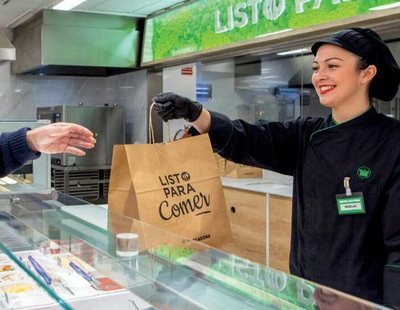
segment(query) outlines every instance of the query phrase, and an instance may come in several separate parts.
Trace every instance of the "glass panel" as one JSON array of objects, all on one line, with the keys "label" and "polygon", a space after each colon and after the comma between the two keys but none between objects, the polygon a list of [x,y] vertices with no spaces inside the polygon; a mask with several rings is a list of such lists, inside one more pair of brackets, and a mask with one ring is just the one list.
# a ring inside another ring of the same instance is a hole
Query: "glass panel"
[{"label": "glass panel", "polygon": [[232,118],[240,118],[250,122],[254,122],[259,119],[266,119],[270,121],[281,121],[290,120],[302,116],[323,116],[329,114],[329,109],[321,106],[315,91],[311,83],[311,67],[313,56],[309,54],[303,54],[299,54],[290,56],[284,55],[246,56],[215,63],[199,64],[198,77],[198,85],[207,85],[212,91],[212,97],[204,101],[204,97],[198,96],[198,101],[203,102],[206,108],[225,114]]},{"label": "glass panel", "polygon": [[[277,54],[253,55],[238,57],[212,63],[198,63],[197,74],[198,89],[206,87],[209,91],[207,96],[199,92],[197,100],[205,105],[208,109],[222,113],[234,119],[240,118],[249,122],[254,122],[259,119],[266,119],[270,121],[283,121],[295,118],[299,116],[327,116],[331,110],[322,106],[311,82],[312,70],[312,63],[314,56],[310,53],[309,48],[300,48],[292,54],[281,55]],[[374,100],[374,104],[378,111],[392,117],[400,119],[400,90],[396,97],[390,102]],[[400,63],[400,41],[391,41],[388,45],[398,63]]]},{"label": "glass panel", "polygon": [[[21,192],[34,191],[46,189],[51,189],[50,178],[50,156],[46,154],[41,154],[40,158],[28,163],[7,176],[0,179],[0,194],[6,192],[9,194],[13,192]],[[35,128],[42,126],[48,123],[48,121],[26,120],[22,120],[20,121],[17,120],[13,121],[0,121],[0,133],[16,131],[24,127]]]},{"label": "glass panel", "polygon": [[39,239],[43,240],[45,238],[22,223],[18,221],[8,213],[1,211],[0,214],[1,219],[0,246],[0,279],[0,291],[2,294],[0,300],[0,307],[2,304],[6,308],[14,309],[32,307],[45,307],[57,304],[63,309],[72,309],[59,295],[60,288],[64,289],[65,284],[60,277],[55,277],[53,271],[51,273],[43,267],[47,265],[43,255],[36,248],[34,242]]},{"label": "glass panel", "polygon": [[[220,251],[200,243],[187,240],[136,220],[114,214],[101,206],[91,205],[74,198],[66,199],[66,195],[57,196],[54,192],[50,195],[36,194],[22,194],[11,199],[0,199],[0,209],[2,217],[2,229],[10,230],[13,237],[9,239],[10,234],[0,234],[0,240],[4,245],[3,250],[16,262],[28,263],[29,255],[33,256],[48,273],[57,285],[53,290],[47,289],[48,294],[56,292],[59,297],[58,302],[66,301],[70,307],[83,309],[90,303],[91,308],[98,306],[103,309],[149,308],[166,309],[313,309],[318,306],[323,307],[326,303],[335,304],[341,309],[346,309],[351,306],[367,309],[381,309],[380,307],[327,288],[322,288],[315,284]],[[38,276],[32,275],[33,281],[43,287]],[[68,201],[68,205],[64,205],[61,201]],[[7,301],[3,296],[2,303]]]}]

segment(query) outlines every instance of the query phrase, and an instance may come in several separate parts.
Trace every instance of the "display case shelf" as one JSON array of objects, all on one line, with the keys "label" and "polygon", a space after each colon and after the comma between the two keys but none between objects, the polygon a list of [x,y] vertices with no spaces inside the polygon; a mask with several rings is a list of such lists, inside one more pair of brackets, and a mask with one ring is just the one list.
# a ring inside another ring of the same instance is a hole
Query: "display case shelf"
[{"label": "display case shelf", "polygon": [[[323,308],[328,296],[330,304],[338,303],[354,307],[361,306],[365,309],[384,309],[379,306],[284,273],[233,255],[161,230],[155,227],[133,219],[109,213],[105,207],[94,205],[59,192],[22,193],[8,197],[4,195],[0,196],[0,248],[3,252],[0,256],[0,308],[17,309],[135,309],[308,309]],[[125,252],[117,251],[116,235],[120,233],[129,233],[135,236],[137,253],[121,256]],[[32,262],[32,257],[38,262],[51,280],[46,279]],[[11,282],[2,283],[3,276]],[[79,268],[85,272],[79,274]]]}]

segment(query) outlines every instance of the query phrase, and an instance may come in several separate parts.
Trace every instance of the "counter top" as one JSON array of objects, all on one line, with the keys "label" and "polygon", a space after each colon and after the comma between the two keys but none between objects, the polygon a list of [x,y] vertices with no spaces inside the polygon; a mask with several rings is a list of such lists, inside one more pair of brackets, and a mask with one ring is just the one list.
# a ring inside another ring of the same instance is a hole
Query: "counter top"
[{"label": "counter top", "polygon": [[277,183],[273,181],[263,178],[253,178],[241,179],[235,178],[221,177],[222,184],[224,187],[228,187],[233,188],[245,190],[261,193],[277,195],[292,198],[292,192],[293,188],[292,184],[285,184]]},{"label": "counter top", "polygon": [[[11,200],[9,196],[0,196],[0,210],[3,214],[0,235],[3,267],[9,265],[21,273],[24,283],[42,286],[32,291],[32,299],[43,301],[42,294],[48,294],[60,305],[39,306],[42,310],[59,308],[72,309],[109,309],[112,303],[114,309],[153,309],[157,308],[202,309],[313,309],[319,300],[314,298],[313,292],[321,288],[316,284],[267,267],[236,255],[190,241],[159,228],[115,213],[112,225],[108,226],[106,206],[93,205],[79,199],[60,192],[55,195],[52,191],[46,194],[41,192],[15,195]],[[51,289],[28,269],[25,261],[33,253],[44,266],[48,258],[51,273],[64,281],[55,281],[56,288]],[[28,300],[30,308],[37,307],[23,294],[4,294],[6,289],[19,288],[9,275],[5,275],[0,290],[0,309],[10,308],[10,300],[18,308]],[[129,251],[124,251],[130,256],[119,256],[116,251],[118,247],[115,237],[116,232],[132,232],[137,234],[137,254],[131,256]],[[279,184],[270,183],[266,180],[227,179],[223,182],[263,193],[269,193],[268,187],[277,188]],[[62,268],[70,266],[71,258],[91,275],[105,289],[88,291],[89,287],[87,279]],[[381,307],[323,287],[327,294],[336,294],[342,304],[351,304],[355,307],[381,309]],[[55,254],[50,246],[52,242],[60,245]],[[267,226],[269,239],[271,226]],[[78,295],[71,296],[70,289]],[[255,222],[247,220],[250,226]],[[275,225],[282,225],[280,221]]]},{"label": "counter top", "polygon": [[[234,178],[221,177],[223,186],[238,189],[251,191],[259,193],[276,195],[291,198],[292,196],[292,184],[280,184],[267,179],[259,178],[240,179]],[[80,206],[74,205],[72,206],[62,206],[62,210],[79,218],[83,218],[90,223],[107,230],[107,205],[82,205]]]},{"label": "counter top", "polygon": [[107,205],[71,205],[69,206],[65,206],[61,207],[61,210],[79,218],[83,219],[89,223],[99,227],[107,231],[108,225],[108,214]]}]

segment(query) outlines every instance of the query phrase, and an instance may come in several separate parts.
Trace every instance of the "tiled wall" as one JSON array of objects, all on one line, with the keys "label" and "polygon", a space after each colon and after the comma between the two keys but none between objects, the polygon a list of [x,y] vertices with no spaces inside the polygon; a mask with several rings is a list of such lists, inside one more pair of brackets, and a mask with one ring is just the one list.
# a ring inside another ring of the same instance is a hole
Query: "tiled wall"
[{"label": "tiled wall", "polygon": [[125,108],[126,116],[127,143],[145,143],[147,136],[146,130],[147,126],[146,108],[147,100],[146,70],[139,71],[108,77],[70,77],[48,76],[10,76],[10,64],[0,64],[0,120],[21,119],[36,119],[36,108],[40,107],[60,105],[77,105],[81,102],[89,106],[101,106],[107,103],[111,105],[116,104]]}]

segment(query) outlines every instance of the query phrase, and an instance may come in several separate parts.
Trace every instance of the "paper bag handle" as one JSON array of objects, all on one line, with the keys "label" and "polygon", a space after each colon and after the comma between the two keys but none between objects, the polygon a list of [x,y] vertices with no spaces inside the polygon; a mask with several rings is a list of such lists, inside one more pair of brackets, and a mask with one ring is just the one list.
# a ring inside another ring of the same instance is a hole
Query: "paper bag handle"
[{"label": "paper bag handle", "polygon": [[149,112],[149,125],[148,130],[149,142],[150,144],[154,144],[155,142],[154,132],[152,118],[152,110],[155,104],[155,102],[154,102],[150,105]]},{"label": "paper bag handle", "polygon": [[[155,102],[154,102],[150,105],[149,112],[149,126],[148,130],[149,142],[151,144],[155,144],[155,139],[153,126],[152,117],[152,111],[155,104]],[[173,141],[171,133],[171,130],[169,120],[167,123],[169,142]]]}]

